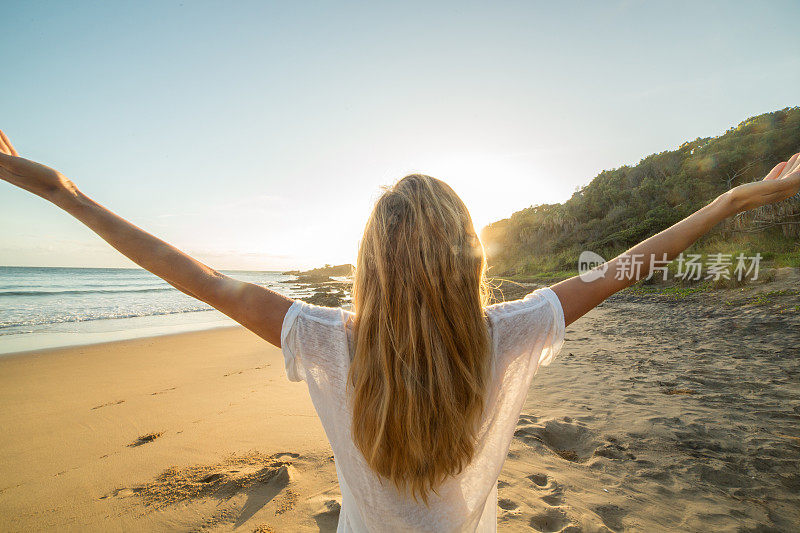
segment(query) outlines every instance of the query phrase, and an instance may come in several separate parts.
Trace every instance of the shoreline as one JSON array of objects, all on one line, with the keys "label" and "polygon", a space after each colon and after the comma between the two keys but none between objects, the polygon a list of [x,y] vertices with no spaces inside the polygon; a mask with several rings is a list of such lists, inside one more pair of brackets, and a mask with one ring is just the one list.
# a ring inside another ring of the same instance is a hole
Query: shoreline
[{"label": "shoreline", "polygon": [[185,336],[199,333],[240,329],[244,331],[249,331],[239,324],[235,323],[229,325],[223,325],[207,327],[182,331],[176,331],[152,334],[100,341],[71,344],[41,348],[35,348],[5,353],[0,353],[0,361],[20,357],[36,355],[43,356],[54,355],[59,352],[89,348],[107,347],[108,349],[112,349],[116,346],[121,346],[129,342],[152,339],[164,339]]},{"label": "shoreline", "polygon": [[236,326],[236,322],[215,310],[199,311],[166,315],[154,315],[135,317],[101,319],[86,321],[49,324],[41,329],[27,332],[0,335],[0,359],[14,354],[62,348],[84,346],[119,341]]}]

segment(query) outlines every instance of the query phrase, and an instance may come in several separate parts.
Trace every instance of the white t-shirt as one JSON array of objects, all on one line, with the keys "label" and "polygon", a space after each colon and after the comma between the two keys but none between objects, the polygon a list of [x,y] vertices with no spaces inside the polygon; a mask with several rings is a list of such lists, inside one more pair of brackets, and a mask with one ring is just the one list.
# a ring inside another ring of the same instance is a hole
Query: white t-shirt
[{"label": "white t-shirt", "polygon": [[342,496],[337,532],[414,531],[496,531],[497,482],[531,381],[539,366],[549,364],[562,347],[565,327],[562,307],[556,294],[548,287],[531,292],[522,299],[491,305],[486,308],[493,347],[492,378],[473,460],[458,476],[449,478],[437,489],[438,494],[430,493],[428,506],[401,495],[390,481],[380,477],[370,469],[351,437],[351,414],[345,394],[352,349],[352,313],[343,309],[321,307],[296,300],[288,310],[282,326],[281,340],[288,379],[295,381],[305,380],[312,400],[331,445]]}]

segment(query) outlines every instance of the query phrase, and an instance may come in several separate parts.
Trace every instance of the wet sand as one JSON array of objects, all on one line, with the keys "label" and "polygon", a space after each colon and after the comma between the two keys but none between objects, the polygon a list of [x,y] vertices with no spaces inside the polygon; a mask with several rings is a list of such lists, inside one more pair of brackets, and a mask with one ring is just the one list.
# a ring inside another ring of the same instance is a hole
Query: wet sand
[{"label": "wet sand", "polygon": [[[797,531],[800,521],[800,297],[793,286],[764,286],[750,290],[692,294],[682,298],[668,295],[618,295],[567,330],[567,341],[558,359],[536,375],[499,483],[498,529],[502,531]],[[335,531],[340,498],[331,452],[303,383],[286,381],[281,352],[240,327],[76,347],[0,358],[0,517],[5,531]]]}]

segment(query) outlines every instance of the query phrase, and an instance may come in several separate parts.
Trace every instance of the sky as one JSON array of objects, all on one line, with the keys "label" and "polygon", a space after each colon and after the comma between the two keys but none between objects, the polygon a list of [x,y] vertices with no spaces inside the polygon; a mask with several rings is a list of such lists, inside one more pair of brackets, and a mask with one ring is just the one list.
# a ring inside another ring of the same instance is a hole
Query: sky
[{"label": "sky", "polygon": [[[355,261],[359,240],[373,204],[383,187],[412,172],[427,173],[448,182],[470,208],[477,229],[531,205],[564,201],[600,171],[630,164],[698,137],[715,136],[751,116],[800,104],[800,2],[295,2],[14,2],[0,0],[0,125],[23,156],[46,164],[68,175],[84,193],[139,226],[217,269],[283,270]],[[125,267],[136,266],[71,217],[40,198],[0,182],[0,265]]]}]

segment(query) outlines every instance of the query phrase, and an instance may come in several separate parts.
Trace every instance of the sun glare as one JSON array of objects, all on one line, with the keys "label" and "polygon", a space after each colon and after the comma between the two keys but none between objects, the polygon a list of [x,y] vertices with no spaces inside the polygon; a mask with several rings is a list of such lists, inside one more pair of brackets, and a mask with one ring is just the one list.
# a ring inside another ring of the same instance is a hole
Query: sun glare
[{"label": "sun glare", "polygon": [[450,184],[461,197],[470,211],[476,231],[480,232],[483,227],[497,220],[504,218],[521,207],[520,198],[529,199],[528,195],[519,195],[520,184],[528,184],[541,175],[525,154],[480,152],[453,152],[432,159],[423,166],[424,172],[441,179]]}]

